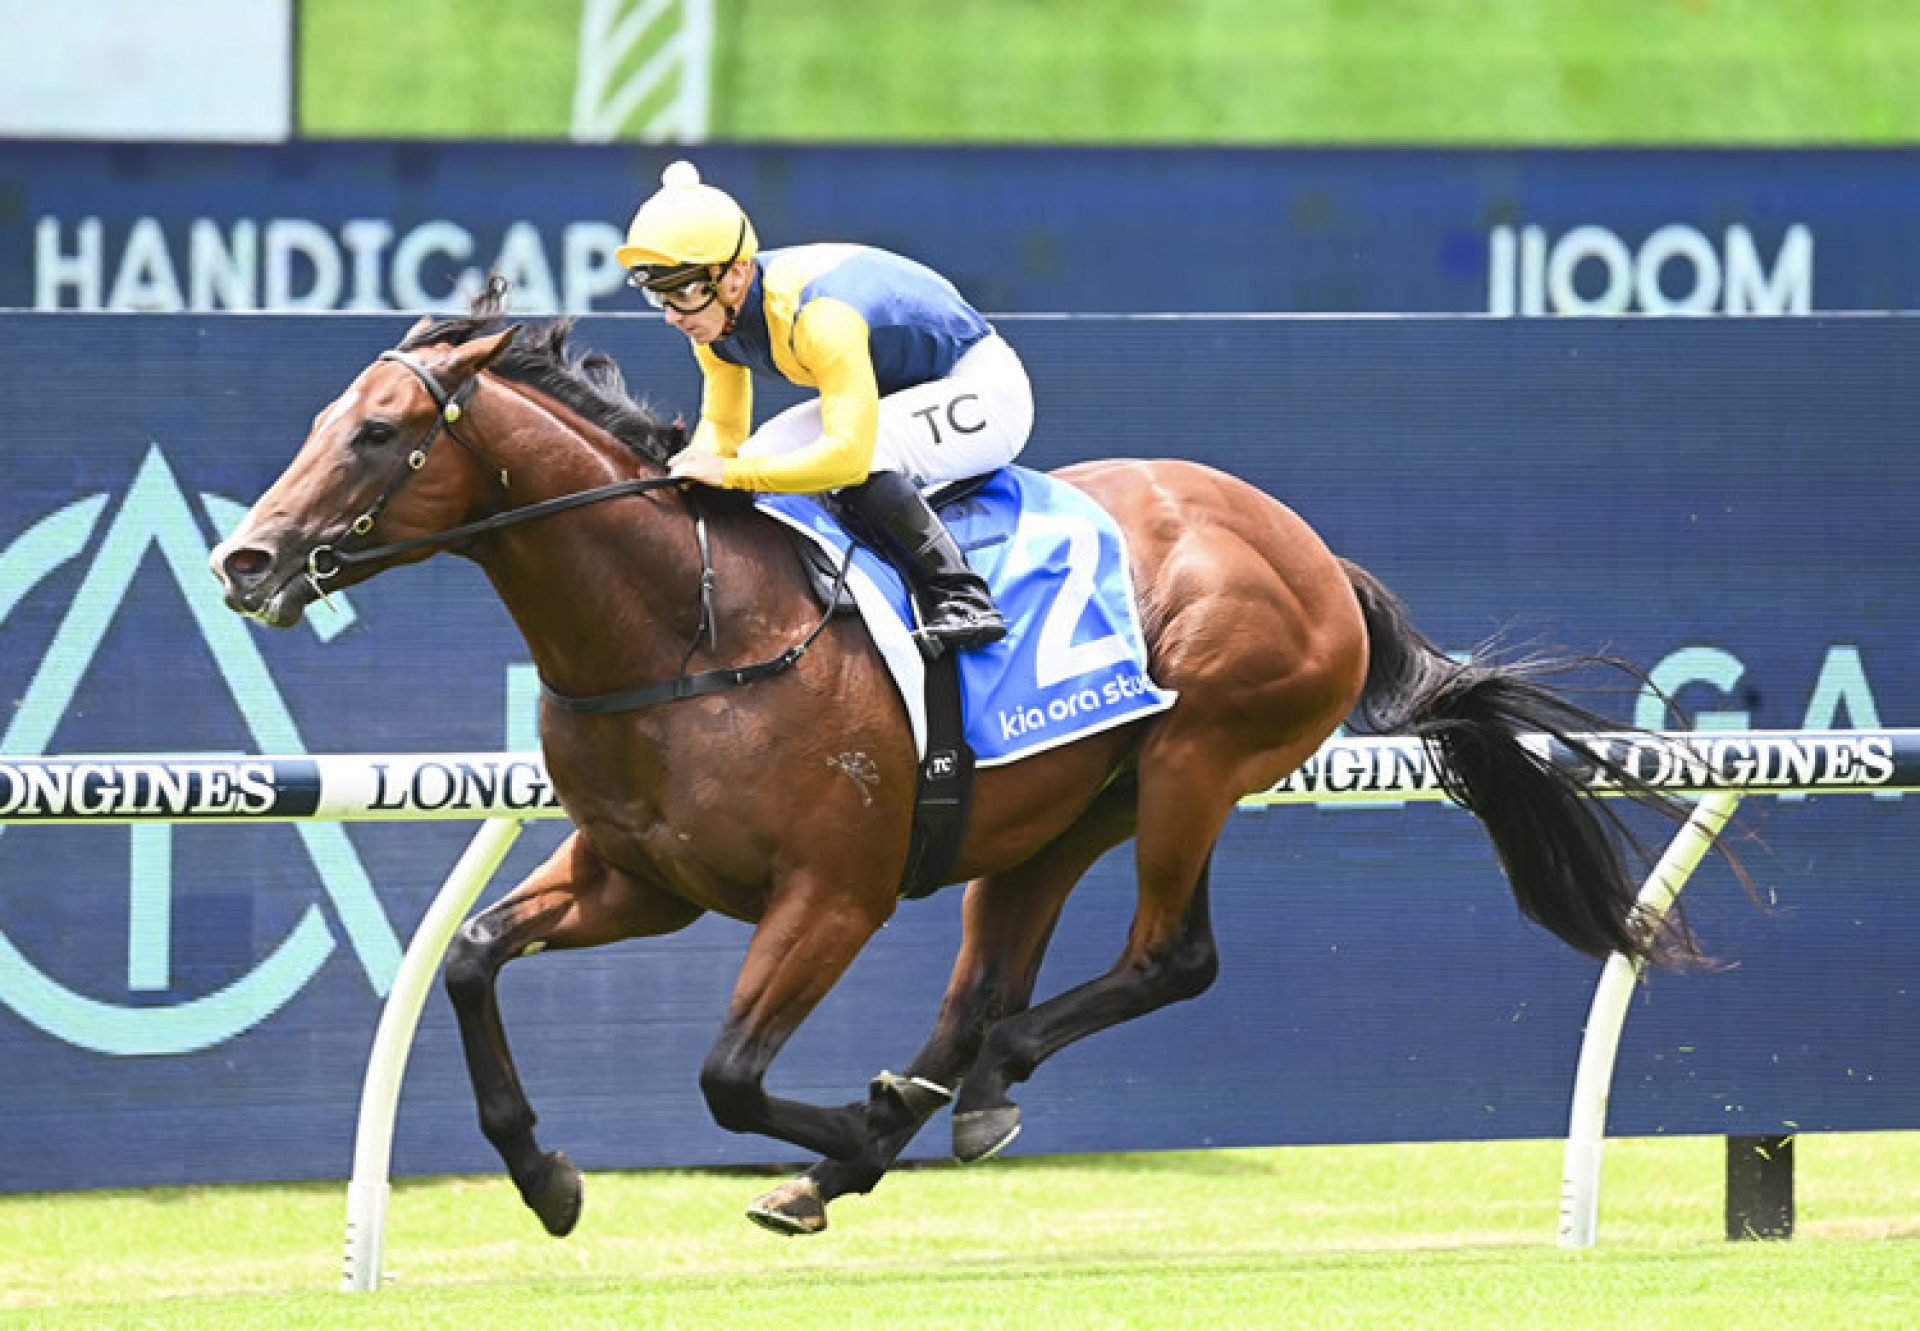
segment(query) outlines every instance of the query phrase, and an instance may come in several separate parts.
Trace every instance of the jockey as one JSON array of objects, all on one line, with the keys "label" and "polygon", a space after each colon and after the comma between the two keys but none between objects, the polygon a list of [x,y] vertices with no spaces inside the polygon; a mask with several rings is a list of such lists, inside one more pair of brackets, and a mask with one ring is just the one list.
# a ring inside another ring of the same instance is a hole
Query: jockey
[{"label": "jockey", "polygon": [[[616,255],[632,283],[690,341],[705,379],[701,415],[689,444],[671,463],[671,475],[731,489],[793,493],[832,492],[905,562],[919,604],[928,651],[971,649],[1004,637],[1007,628],[986,587],[921,493],[927,487],[991,471],[1013,461],[1029,438],[1034,410],[1029,382],[1017,354],[944,278],[915,262],[879,249],[847,244],[817,244],[760,252],[752,223],[730,195],[701,182],[693,164],[675,161],[662,174],[662,187],[639,208]],[[751,430],[752,371],[818,390],[818,395]]]}]

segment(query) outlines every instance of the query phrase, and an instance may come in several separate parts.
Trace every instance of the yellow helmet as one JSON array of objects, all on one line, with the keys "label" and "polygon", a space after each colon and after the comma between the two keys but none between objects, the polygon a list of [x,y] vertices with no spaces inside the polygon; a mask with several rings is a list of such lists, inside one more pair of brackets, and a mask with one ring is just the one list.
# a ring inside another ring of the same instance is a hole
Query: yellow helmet
[{"label": "yellow helmet", "polygon": [[688,161],[675,161],[663,171],[661,188],[638,209],[627,231],[626,242],[615,250],[616,261],[631,273],[637,269],[680,269],[692,266],[725,265],[739,259],[751,259],[757,252],[757,238],[749,218],[727,193],[701,182],[697,169]]}]

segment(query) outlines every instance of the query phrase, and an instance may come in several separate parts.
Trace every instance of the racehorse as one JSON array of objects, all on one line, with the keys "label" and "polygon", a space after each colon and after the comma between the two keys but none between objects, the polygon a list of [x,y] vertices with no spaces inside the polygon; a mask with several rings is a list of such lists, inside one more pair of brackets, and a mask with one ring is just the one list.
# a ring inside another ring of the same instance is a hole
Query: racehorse
[{"label": "racehorse", "polygon": [[[210,560],[231,608],[270,626],[289,627],[324,593],[448,549],[483,569],[524,636],[546,691],[577,699],[637,690],[620,710],[582,711],[545,702],[540,716],[545,763],[575,829],[543,865],[459,930],[444,968],[484,1133],[549,1233],[569,1233],[581,1213],[582,1177],[563,1153],[540,1147],[495,999],[499,969],[516,957],[674,932],[710,910],[753,924],[751,943],[699,1085],[718,1125],[795,1144],[821,1160],[753,1203],[748,1215],[780,1233],[817,1232],[834,1197],[871,1190],[926,1120],[954,1096],[953,1152],[967,1162],[993,1155],[1020,1127],[1010,1090],[1066,1044],[1207,990],[1218,969],[1207,900],[1211,850],[1237,800],[1291,774],[1352,714],[1375,730],[1422,736],[1443,758],[1453,796],[1483,820],[1522,912],[1583,954],[1689,959],[1691,942],[1640,917],[1623,829],[1565,773],[1519,741],[1529,731],[1568,735],[1610,726],[1547,685],[1536,663],[1449,659],[1416,629],[1399,600],[1275,499],[1222,472],[1182,461],[1092,461],[1056,473],[1111,513],[1125,533],[1151,678],[1179,696],[1172,708],[981,773],[951,882],[966,881],[961,944],[934,1028],[904,1074],[877,1077],[864,1100],[829,1108],[768,1095],[763,1078],[784,1044],[897,906],[919,767],[906,711],[858,620],[825,617],[784,531],[740,495],[691,488],[664,473],[685,432],[630,398],[610,358],[568,347],[571,320],[505,325],[493,294],[464,317],[421,321],[318,414],[299,453]],[[1138,906],[1111,970],[1036,1004],[1036,974],[1066,897],[1096,858],[1134,839]],[[1652,795],[1588,750],[1584,757],[1648,799]]]}]

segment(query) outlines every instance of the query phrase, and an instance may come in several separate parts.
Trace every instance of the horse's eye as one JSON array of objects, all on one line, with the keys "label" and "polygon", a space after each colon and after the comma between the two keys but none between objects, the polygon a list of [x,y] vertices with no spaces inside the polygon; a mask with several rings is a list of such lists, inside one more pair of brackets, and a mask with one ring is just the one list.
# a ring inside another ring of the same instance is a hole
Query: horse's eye
[{"label": "horse's eye", "polygon": [[365,421],[360,427],[354,438],[354,444],[361,446],[378,446],[389,442],[397,433],[392,423],[378,419]]}]

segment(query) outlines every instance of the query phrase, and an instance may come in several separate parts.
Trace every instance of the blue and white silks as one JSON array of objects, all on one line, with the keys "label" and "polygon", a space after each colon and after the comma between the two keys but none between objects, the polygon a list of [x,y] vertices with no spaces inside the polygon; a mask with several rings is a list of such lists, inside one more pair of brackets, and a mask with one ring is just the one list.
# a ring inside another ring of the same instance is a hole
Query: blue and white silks
[{"label": "blue and white silks", "polygon": [[[965,736],[981,768],[1004,764],[1169,708],[1178,696],[1153,684],[1146,667],[1124,538],[1112,518],[1084,493],[1032,470],[1009,465],[969,496],[942,509],[942,516],[976,572],[984,576],[1011,628],[1007,639],[960,654],[960,677]],[[894,568],[868,550],[859,549],[846,581],[910,711],[917,753],[926,754],[924,662],[910,632],[915,620],[908,591]],[[810,496],[766,494],[755,499],[759,509],[808,535],[839,562],[851,540],[832,514]]]}]

